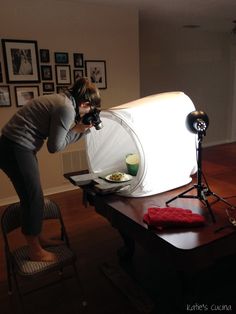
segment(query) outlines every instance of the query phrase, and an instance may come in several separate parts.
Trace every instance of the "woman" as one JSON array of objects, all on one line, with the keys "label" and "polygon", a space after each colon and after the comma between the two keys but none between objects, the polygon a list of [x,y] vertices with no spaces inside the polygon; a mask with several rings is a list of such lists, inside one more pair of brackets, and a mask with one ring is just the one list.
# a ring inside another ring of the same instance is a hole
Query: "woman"
[{"label": "woman", "polygon": [[54,254],[44,249],[42,245],[46,243],[41,234],[42,226],[44,202],[44,198],[40,181],[40,177],[37,159],[36,155],[47,138],[48,152],[53,153],[63,150],[71,143],[78,141],[82,136],[92,125],[85,125],[80,121],[84,115],[99,107],[101,101],[98,89],[85,78],[78,79],[73,87],[63,93],[42,96],[31,100],[19,110],[15,114],[3,128],[0,140],[0,167],[8,176],[12,182],[20,200],[22,211],[22,231],[29,247],[29,256],[32,261],[53,261],[57,258]]}]

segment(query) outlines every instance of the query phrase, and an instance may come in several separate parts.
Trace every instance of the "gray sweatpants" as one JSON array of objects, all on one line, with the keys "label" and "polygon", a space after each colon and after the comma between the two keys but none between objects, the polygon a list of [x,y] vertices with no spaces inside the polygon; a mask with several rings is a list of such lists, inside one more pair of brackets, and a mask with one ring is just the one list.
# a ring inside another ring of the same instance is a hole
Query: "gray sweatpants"
[{"label": "gray sweatpants", "polygon": [[42,225],[44,204],[44,198],[41,186],[40,177],[37,158],[35,152],[27,149],[11,141],[2,135],[0,138],[0,167],[7,175],[10,179],[19,197],[22,210],[22,232],[26,235],[39,235],[42,229]]}]

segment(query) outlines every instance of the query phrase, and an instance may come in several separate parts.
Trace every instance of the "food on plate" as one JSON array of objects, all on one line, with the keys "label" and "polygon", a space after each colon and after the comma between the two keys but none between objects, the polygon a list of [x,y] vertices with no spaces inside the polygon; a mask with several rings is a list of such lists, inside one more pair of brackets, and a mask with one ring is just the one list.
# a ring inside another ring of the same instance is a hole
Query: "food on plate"
[{"label": "food on plate", "polygon": [[110,180],[115,181],[121,181],[125,179],[125,174],[121,172],[115,172],[113,173],[109,176],[109,178]]}]

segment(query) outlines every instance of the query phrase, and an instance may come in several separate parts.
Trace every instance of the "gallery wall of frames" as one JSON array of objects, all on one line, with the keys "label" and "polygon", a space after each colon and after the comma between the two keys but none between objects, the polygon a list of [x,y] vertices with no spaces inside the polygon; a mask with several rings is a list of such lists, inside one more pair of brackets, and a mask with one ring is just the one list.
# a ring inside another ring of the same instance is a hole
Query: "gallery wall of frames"
[{"label": "gallery wall of frames", "polygon": [[73,52],[61,51],[52,51],[44,47],[38,47],[37,41],[33,40],[27,40],[1,39],[0,60],[0,107],[11,107],[15,100],[16,107],[22,107],[31,99],[44,94],[58,93],[66,87],[70,86],[79,78],[85,76],[89,78],[100,89],[107,89],[106,64],[106,60],[85,60],[84,52],[78,51]]}]

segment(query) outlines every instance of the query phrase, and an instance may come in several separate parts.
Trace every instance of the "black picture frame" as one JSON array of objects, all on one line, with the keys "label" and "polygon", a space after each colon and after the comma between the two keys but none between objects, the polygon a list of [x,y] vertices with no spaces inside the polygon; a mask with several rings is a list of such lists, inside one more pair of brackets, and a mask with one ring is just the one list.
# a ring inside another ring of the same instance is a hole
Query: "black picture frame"
[{"label": "black picture frame", "polygon": [[91,82],[95,83],[98,88],[101,89],[106,89],[107,87],[106,67],[106,61],[104,60],[86,60],[85,63],[86,76],[91,80]]},{"label": "black picture frame", "polygon": [[74,67],[75,68],[83,68],[84,66],[84,58],[82,53],[73,53]]},{"label": "black picture frame", "polygon": [[49,63],[50,61],[50,54],[49,49],[40,49],[39,52],[40,58],[40,62],[43,63]]},{"label": "black picture frame", "polygon": [[16,105],[17,107],[21,107],[23,106],[29,101],[34,98],[39,96],[39,87],[37,86],[15,86],[15,91]]},{"label": "black picture frame", "polygon": [[67,52],[56,52],[54,53],[55,59],[55,63],[60,64],[68,64],[69,62],[69,56]]},{"label": "black picture frame", "polygon": [[10,107],[11,105],[11,100],[10,89],[8,85],[1,85],[0,88],[0,108],[3,107]]},{"label": "black picture frame", "polygon": [[55,66],[56,74],[56,81],[57,85],[70,85],[71,83],[71,72],[70,65],[57,65]]},{"label": "black picture frame", "polygon": [[56,87],[56,93],[58,93],[62,92],[66,89],[68,89],[68,86],[66,85],[59,85],[57,86]]},{"label": "black picture frame", "polygon": [[39,66],[38,57],[38,50],[37,41],[33,40],[22,40],[6,39],[2,39],[3,55],[5,67],[6,75],[6,79],[8,83],[36,83],[40,82]]},{"label": "black picture frame", "polygon": [[54,82],[44,82],[43,85],[43,92],[54,92],[55,89]]},{"label": "black picture frame", "polygon": [[3,81],[3,77],[2,70],[1,61],[0,64],[0,83],[4,82]]},{"label": "black picture frame", "polygon": [[74,71],[73,69],[73,74],[74,82],[76,82],[76,80],[83,77],[84,75],[84,70],[82,69],[75,69]]},{"label": "black picture frame", "polygon": [[50,65],[42,65],[41,68],[41,79],[44,80],[52,80],[52,66]]}]

